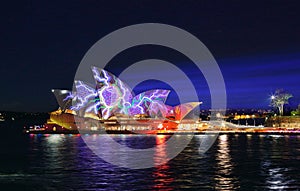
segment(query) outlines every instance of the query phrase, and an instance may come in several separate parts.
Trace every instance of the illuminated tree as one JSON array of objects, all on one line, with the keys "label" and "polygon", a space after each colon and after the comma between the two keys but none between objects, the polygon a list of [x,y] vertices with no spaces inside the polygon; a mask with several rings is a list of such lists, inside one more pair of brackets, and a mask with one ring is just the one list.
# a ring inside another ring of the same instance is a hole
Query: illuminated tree
[{"label": "illuminated tree", "polygon": [[288,100],[293,97],[292,95],[288,93],[281,89],[277,89],[279,90],[276,90],[275,94],[271,96],[271,106],[274,107],[278,108],[279,112],[279,114],[282,116],[283,115],[284,107],[285,104],[288,104]]}]

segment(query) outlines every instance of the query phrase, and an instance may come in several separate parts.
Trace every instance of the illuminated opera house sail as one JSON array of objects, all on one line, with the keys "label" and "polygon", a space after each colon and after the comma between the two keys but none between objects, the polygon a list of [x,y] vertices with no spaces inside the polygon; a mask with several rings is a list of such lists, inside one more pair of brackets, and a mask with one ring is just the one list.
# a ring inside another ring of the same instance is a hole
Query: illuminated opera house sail
[{"label": "illuminated opera house sail", "polygon": [[[50,118],[51,121],[66,128],[70,128],[75,127],[74,116],[83,120],[95,120],[99,122],[108,121],[113,119],[117,116],[121,116],[128,119],[138,118],[157,119],[165,120],[167,119],[177,125],[188,113],[201,104],[201,102],[191,102],[179,105],[174,107],[166,105],[165,102],[171,90],[157,89],[149,90],[136,95],[133,92],[125,83],[112,74],[102,69],[96,67],[92,67],[92,71],[95,81],[95,85],[88,84],[82,81],[75,81],[74,83],[75,91],[61,90],[52,90],[60,107],[60,112],[52,112]],[[66,121],[67,119],[67,123],[63,123]]]}]

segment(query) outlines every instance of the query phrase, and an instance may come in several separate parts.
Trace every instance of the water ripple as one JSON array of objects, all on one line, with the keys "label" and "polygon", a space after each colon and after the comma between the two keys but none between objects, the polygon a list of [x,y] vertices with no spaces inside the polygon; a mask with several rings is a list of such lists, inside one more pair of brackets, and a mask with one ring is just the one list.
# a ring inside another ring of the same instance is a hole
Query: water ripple
[{"label": "water ripple", "polygon": [[[6,190],[99,190],[180,190],[184,189],[203,190],[284,190],[288,189],[295,190],[300,189],[300,180],[299,176],[300,164],[299,159],[300,153],[299,146],[299,137],[255,135],[251,136],[243,135],[220,135],[211,149],[207,152],[200,155],[198,151],[202,136],[195,136],[186,149],[175,158],[163,165],[141,170],[133,170],[116,167],[98,158],[85,144],[80,136],[64,135],[25,135],[21,141],[8,136],[10,141],[17,144],[18,152],[13,149],[3,148],[0,152],[0,188]],[[125,135],[121,137],[115,136],[114,139],[133,148],[147,148],[159,143],[156,136],[129,136]],[[164,157],[166,153],[165,149],[160,149],[154,155]]]}]

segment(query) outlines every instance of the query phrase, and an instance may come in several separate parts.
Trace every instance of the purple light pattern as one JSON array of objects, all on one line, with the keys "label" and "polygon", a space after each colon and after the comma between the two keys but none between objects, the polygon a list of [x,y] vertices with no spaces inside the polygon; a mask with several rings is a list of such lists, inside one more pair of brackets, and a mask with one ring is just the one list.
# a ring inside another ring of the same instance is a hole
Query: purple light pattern
[{"label": "purple light pattern", "polygon": [[152,115],[156,115],[160,109],[164,108],[166,99],[170,91],[169,90],[155,89],[156,90],[151,90],[144,92],[141,93],[134,97],[131,102],[131,106],[132,107],[128,108],[128,113],[130,113],[132,115],[143,114]]},{"label": "purple light pattern", "polygon": [[102,69],[96,67],[92,67],[92,71],[96,82],[96,90],[98,94],[100,102],[102,112],[102,116],[105,120],[106,119],[113,115],[111,114],[117,113],[128,114],[125,109],[126,107],[130,107],[130,100],[132,99],[133,95],[130,88],[124,83],[115,76],[112,74]]},{"label": "purple light pattern", "polygon": [[98,95],[94,88],[81,81],[75,81],[76,95],[75,104],[69,109],[73,110],[78,111],[83,108],[85,108],[85,112],[92,112],[96,114],[98,113],[98,108],[100,105],[96,98],[98,97]]},{"label": "purple light pattern", "polygon": [[133,116],[139,114],[150,114],[150,112],[155,113],[157,109],[153,107],[158,105],[162,108],[170,91],[168,90],[150,90],[137,95],[138,96],[133,97],[134,95],[129,87],[122,81],[112,74],[102,69],[96,67],[92,67],[92,69],[96,83],[97,91],[99,97],[102,110],[102,117],[106,119],[110,117],[114,113],[119,113]]},{"label": "purple light pattern", "polygon": [[65,102],[71,99],[74,103],[70,108],[71,110],[87,112],[91,112],[98,115],[100,109],[102,119],[107,119],[116,113],[118,113],[133,116],[139,114],[144,114],[152,116],[161,113],[163,117],[170,115],[177,115],[176,119],[181,119],[182,112],[187,113],[201,103],[195,102],[187,103],[174,107],[168,106],[164,104],[171,90],[156,89],[143,92],[135,96],[127,85],[115,76],[112,74],[102,69],[96,67],[92,67],[93,76],[95,80],[96,84],[95,88],[81,81],[75,81],[76,92],[66,92],[68,93],[63,100]]}]

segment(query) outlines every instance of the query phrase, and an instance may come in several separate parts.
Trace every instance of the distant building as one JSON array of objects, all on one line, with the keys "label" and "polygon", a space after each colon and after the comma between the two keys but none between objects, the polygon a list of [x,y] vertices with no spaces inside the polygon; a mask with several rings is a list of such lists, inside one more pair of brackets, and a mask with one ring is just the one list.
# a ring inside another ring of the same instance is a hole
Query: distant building
[{"label": "distant building", "polygon": [[266,126],[269,127],[274,127],[291,128],[300,128],[300,117],[283,116],[276,116],[278,117],[273,117],[269,118],[266,122]]}]

